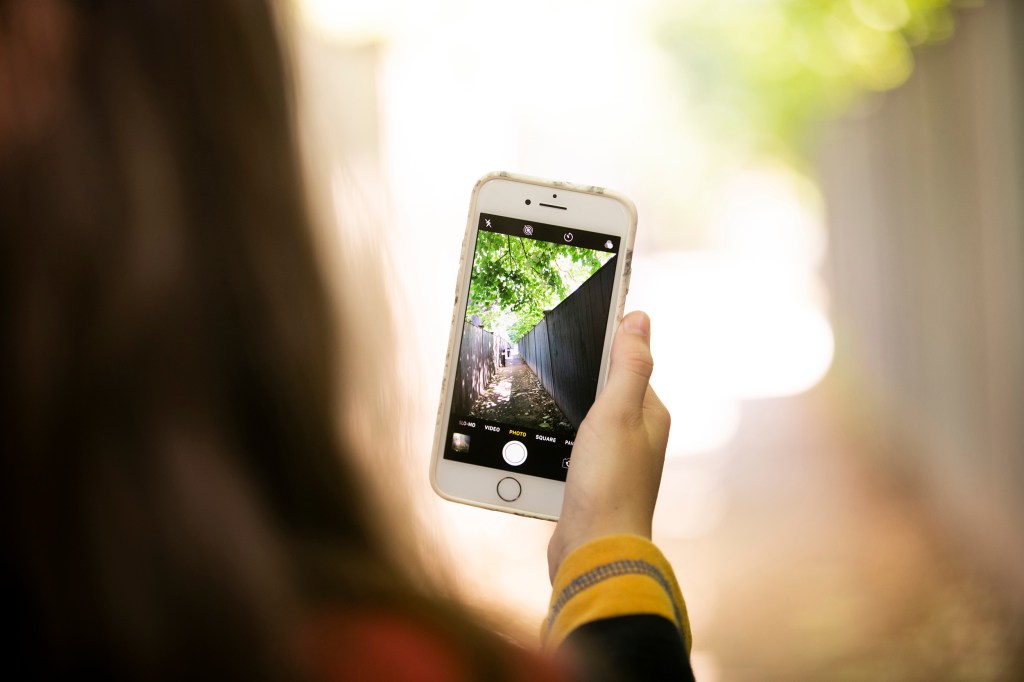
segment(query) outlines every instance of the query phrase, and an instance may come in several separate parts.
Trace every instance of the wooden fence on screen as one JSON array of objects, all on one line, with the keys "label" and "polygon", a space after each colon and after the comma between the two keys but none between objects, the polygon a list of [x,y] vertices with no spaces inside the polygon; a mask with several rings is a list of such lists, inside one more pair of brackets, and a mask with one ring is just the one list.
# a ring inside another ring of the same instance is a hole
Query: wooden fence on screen
[{"label": "wooden fence on screen", "polygon": [[456,374],[456,384],[453,399],[453,410],[458,414],[468,415],[472,405],[487,386],[501,362],[502,353],[509,347],[505,339],[466,320],[463,329],[458,370]]},{"label": "wooden fence on screen", "polygon": [[614,256],[573,293],[552,310],[518,342],[519,353],[539,378],[545,388],[574,426],[578,428],[595,398],[604,339],[613,288],[616,260]]}]

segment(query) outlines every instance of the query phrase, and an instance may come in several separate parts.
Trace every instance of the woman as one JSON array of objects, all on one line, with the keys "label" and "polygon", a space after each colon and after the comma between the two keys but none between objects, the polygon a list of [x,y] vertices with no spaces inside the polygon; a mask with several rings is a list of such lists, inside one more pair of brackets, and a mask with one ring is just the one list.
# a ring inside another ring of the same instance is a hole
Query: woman
[{"label": "woman", "polygon": [[685,611],[668,564],[648,541],[668,430],[668,415],[647,384],[651,368],[646,315],[628,315],[616,336],[610,381],[579,432],[563,513],[548,549],[554,592],[547,644],[567,653],[560,661],[522,650],[483,628],[460,605],[444,600],[389,550],[388,534],[334,425],[336,340],[326,288],[318,271],[297,160],[289,83],[270,5],[254,1],[0,0],[0,313],[2,336],[3,575],[9,617],[8,668],[30,678],[95,672],[107,678],[555,679],[689,675]]}]

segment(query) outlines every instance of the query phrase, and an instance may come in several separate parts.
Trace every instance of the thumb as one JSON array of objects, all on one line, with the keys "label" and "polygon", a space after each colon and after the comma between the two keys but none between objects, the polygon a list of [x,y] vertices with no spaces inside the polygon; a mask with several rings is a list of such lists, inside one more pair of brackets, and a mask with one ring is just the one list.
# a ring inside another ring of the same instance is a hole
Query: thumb
[{"label": "thumb", "polygon": [[646,313],[635,311],[624,317],[619,326],[612,343],[610,369],[607,383],[604,389],[615,402],[626,409],[641,410],[653,368],[653,359],[650,349],[650,319]]}]

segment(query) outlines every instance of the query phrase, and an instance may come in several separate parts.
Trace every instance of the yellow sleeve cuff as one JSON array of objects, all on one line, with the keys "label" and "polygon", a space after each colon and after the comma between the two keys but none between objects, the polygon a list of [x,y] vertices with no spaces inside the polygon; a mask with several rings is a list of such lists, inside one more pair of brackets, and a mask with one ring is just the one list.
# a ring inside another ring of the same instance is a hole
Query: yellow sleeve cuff
[{"label": "yellow sleeve cuff", "polygon": [[555,577],[549,612],[542,635],[546,647],[555,648],[576,628],[592,621],[624,615],[652,614],[664,617],[676,624],[683,636],[687,651],[691,648],[691,633],[684,600],[670,565],[658,548],[646,538],[630,535],[615,535],[596,539],[577,548],[564,559]]}]

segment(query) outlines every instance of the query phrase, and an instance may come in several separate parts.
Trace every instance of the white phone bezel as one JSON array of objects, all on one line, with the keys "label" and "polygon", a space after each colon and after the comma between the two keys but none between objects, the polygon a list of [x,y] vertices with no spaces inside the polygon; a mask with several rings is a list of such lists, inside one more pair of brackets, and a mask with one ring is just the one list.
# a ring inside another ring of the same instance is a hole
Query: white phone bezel
[{"label": "white phone bezel", "polygon": [[[543,180],[501,172],[489,174],[480,179],[474,188],[463,246],[445,370],[430,469],[430,483],[438,495],[448,500],[499,511],[557,521],[560,513],[564,491],[564,482],[445,459],[444,452],[456,373],[480,214],[486,213],[574,229],[592,231],[619,237],[620,243],[612,294],[611,313],[608,320],[598,382],[598,392],[606,381],[612,335],[622,317],[628,284],[637,217],[634,205],[622,195],[604,189]],[[516,478],[523,485],[520,497],[511,503],[501,499],[497,493],[497,483],[508,475]],[[541,206],[542,203],[566,206],[565,210]]]}]

